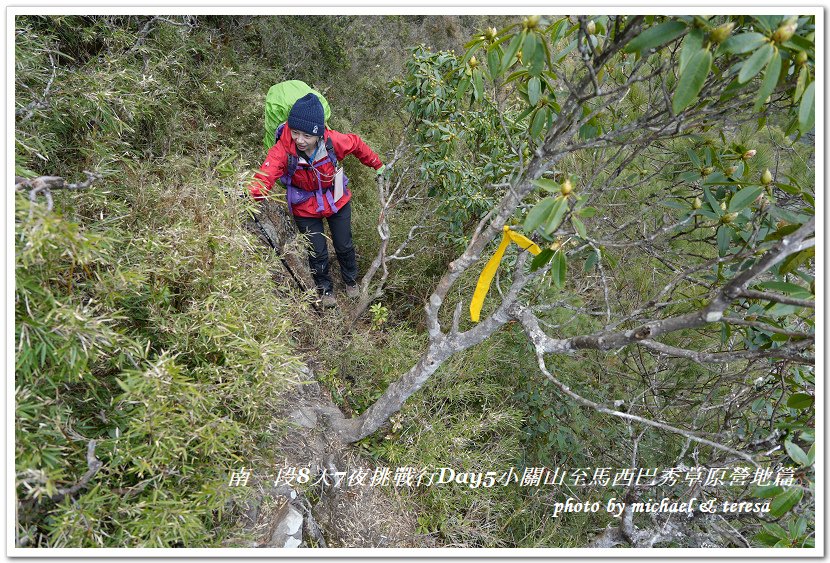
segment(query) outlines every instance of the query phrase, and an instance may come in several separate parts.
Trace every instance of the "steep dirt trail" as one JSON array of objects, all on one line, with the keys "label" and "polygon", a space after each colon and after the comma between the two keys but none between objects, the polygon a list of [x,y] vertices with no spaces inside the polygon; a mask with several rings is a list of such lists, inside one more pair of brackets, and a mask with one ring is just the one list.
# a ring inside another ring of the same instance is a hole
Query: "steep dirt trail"
[{"label": "steep dirt trail", "polygon": [[[347,480],[332,478],[339,473],[349,475],[360,469],[375,471],[375,462],[359,455],[355,446],[342,443],[334,432],[327,431],[327,419],[346,416],[332,400],[330,393],[318,382],[312,367],[306,367],[305,383],[299,385],[287,396],[283,407],[274,415],[288,427],[275,450],[277,467],[272,475],[255,477],[247,484],[254,489],[251,499],[243,506],[243,525],[255,539],[250,547],[274,548],[307,547],[433,547],[432,538],[417,534],[415,516],[407,510],[402,500],[391,487],[349,486]],[[257,220],[248,227],[262,240],[264,251],[278,251],[285,271],[273,273],[283,283],[295,283],[306,289],[313,286],[303,248],[297,243],[294,225],[284,208],[277,203],[266,201]],[[308,470],[308,482],[287,484],[285,478],[274,481],[281,467]],[[335,325],[343,312],[318,309],[316,314],[328,316]]]}]

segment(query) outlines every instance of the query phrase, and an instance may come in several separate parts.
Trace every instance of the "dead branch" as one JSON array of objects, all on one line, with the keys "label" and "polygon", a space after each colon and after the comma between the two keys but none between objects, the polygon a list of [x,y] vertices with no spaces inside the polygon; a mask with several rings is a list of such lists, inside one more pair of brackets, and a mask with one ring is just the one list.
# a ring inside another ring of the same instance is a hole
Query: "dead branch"
[{"label": "dead branch", "polygon": [[550,338],[539,329],[538,322],[528,309],[522,308],[515,319],[521,321],[535,345],[540,345],[548,353],[567,353],[581,349],[609,350],[643,342],[678,330],[694,328],[722,320],[727,307],[744,293],[748,284],[790,255],[812,245],[814,240],[806,238],[814,232],[815,218],[812,218],[795,232],[781,240],[760,257],[754,265],[742,271],[720,289],[706,306],[696,311],[664,319],[646,322],[631,330],[599,333],[562,339]]},{"label": "dead branch", "polygon": [[160,16],[151,17],[138,32],[136,41],[125,53],[125,55],[134,52],[142,46],[153,29],[151,26],[158,21],[179,27],[186,27],[190,30],[193,26],[193,24],[190,20],[193,16],[184,16],[184,21],[180,22],[172,20],[168,18]]},{"label": "dead branch", "polygon": [[[34,204],[38,195],[43,194],[47,201],[47,210],[52,211],[54,202],[50,191],[59,189],[72,190],[84,189],[90,187],[94,181],[103,177],[99,174],[94,172],[84,171],[87,176],[87,180],[83,182],[73,183],[66,183],[64,178],[56,176],[42,176],[30,179],[15,176],[15,189],[20,191],[25,190],[29,190],[29,200]],[[30,211],[30,219],[32,215]]]},{"label": "dead branch", "polygon": [[[410,185],[406,189],[402,189],[402,185],[408,180],[409,167],[396,174],[396,181],[390,184],[391,174],[396,164],[409,150],[405,137],[394,150],[393,154],[386,164],[387,171],[385,175],[378,176],[377,181],[378,194],[381,207],[378,217],[377,230],[380,240],[380,245],[376,255],[359,284],[360,296],[357,303],[349,314],[348,325],[353,325],[368,308],[372,301],[379,299],[384,295],[384,287],[389,274],[388,265],[390,260],[403,260],[414,255],[403,256],[401,253],[414,238],[421,225],[413,226],[410,230],[407,238],[392,255],[388,255],[388,248],[391,236],[389,224],[389,216],[395,207],[413,198],[413,192],[414,186]],[[381,272],[380,278],[376,280],[377,272]]]},{"label": "dead branch", "polygon": [[42,94],[36,99],[31,102],[25,107],[16,109],[15,114],[18,115],[27,114],[19,120],[19,124],[24,123],[32,117],[37,109],[44,109],[49,107],[49,93],[57,73],[57,65],[52,51],[47,51],[52,69],[52,73]]},{"label": "dead branch", "polygon": [[[668,356],[690,359],[698,364],[709,363],[727,363],[736,361],[760,359],[783,359],[806,365],[815,365],[815,358],[811,356],[804,356],[800,354],[791,346],[785,346],[764,350],[747,350],[711,353],[685,349],[649,340],[643,340],[640,345]],[[808,347],[813,345],[812,339],[804,343],[802,347]]]},{"label": "dead branch", "polygon": [[536,351],[538,365],[543,374],[562,392],[580,405],[591,408],[602,413],[633,421],[684,436],[689,439],[721,450],[747,461],[757,467],[760,467],[753,457],[723,444],[705,438],[688,431],[662,422],[656,421],[611,408],[583,397],[572,390],[552,374],[547,368],[544,358],[545,351],[537,344]]},{"label": "dead branch", "polygon": [[815,302],[807,299],[799,299],[775,293],[755,290],[743,289],[740,294],[744,298],[755,299],[775,302],[777,303],[793,305],[801,307],[815,308]]},{"label": "dead branch", "polygon": [[88,469],[77,483],[68,488],[57,488],[57,494],[50,497],[53,502],[58,503],[67,496],[71,496],[87,486],[93,477],[96,475],[103,465],[103,463],[95,457],[96,440],[91,440],[88,444],[87,453],[86,457],[87,461]]}]

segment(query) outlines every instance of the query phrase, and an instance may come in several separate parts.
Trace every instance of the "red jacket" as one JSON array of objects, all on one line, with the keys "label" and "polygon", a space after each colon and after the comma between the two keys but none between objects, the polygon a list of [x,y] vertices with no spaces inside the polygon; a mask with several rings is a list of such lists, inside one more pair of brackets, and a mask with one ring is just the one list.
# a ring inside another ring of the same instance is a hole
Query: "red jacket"
[{"label": "red jacket", "polygon": [[[297,156],[297,150],[291,135],[291,130],[286,124],[276,144],[271,147],[265,160],[249,186],[249,191],[256,200],[261,200],[273,187],[276,181],[282,177],[288,166],[288,155]],[[376,153],[356,134],[345,134],[326,128],[323,141],[331,139],[337,161],[341,162],[346,155],[353,154],[359,159],[361,163],[376,170],[382,166],[382,162]],[[302,217],[327,217],[333,214],[327,198],[323,198],[324,210],[318,213],[318,200],[313,197],[305,202],[293,206],[293,214]],[[297,167],[292,180],[292,185],[312,193],[318,189],[316,178],[311,170],[301,165]],[[323,189],[332,187],[335,170],[330,161],[316,168],[323,180]],[[336,203],[337,208],[341,208],[351,199],[351,192],[347,188],[342,196]],[[326,151],[321,149],[317,154],[315,162],[326,159]]]}]

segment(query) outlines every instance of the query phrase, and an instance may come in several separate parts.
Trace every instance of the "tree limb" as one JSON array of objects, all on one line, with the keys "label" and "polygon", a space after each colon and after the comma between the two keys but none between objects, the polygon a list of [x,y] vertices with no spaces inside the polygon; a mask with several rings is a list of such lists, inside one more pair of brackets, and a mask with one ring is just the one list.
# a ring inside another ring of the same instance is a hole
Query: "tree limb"
[{"label": "tree limb", "polygon": [[800,307],[815,308],[815,302],[807,299],[800,299],[772,292],[745,289],[740,292],[740,296],[752,299],[756,299],[775,302],[783,304],[795,305]]},{"label": "tree limb", "polygon": [[16,109],[15,114],[18,115],[26,114],[17,124],[21,124],[29,120],[34,114],[37,109],[44,109],[50,106],[48,99],[52,85],[57,73],[57,65],[51,50],[48,53],[52,69],[52,73],[43,92],[38,99],[31,102],[25,107]]},{"label": "tree limb", "polygon": [[[103,177],[99,174],[94,172],[84,171],[87,176],[87,180],[83,182],[73,183],[67,184],[64,178],[56,176],[42,176],[30,179],[15,176],[15,189],[20,191],[25,190],[29,190],[29,200],[34,204],[38,195],[43,194],[47,201],[47,210],[52,211],[54,204],[51,191],[59,189],[74,190],[84,189],[90,187],[94,181]],[[34,212],[30,209],[30,220]]]},{"label": "tree limb", "polygon": [[57,494],[50,497],[53,502],[58,503],[67,496],[71,496],[87,486],[92,478],[96,475],[103,465],[103,463],[95,457],[96,440],[91,440],[88,444],[86,459],[87,459],[88,469],[77,483],[68,488],[57,488]]},{"label": "tree limb", "polygon": [[729,453],[759,467],[758,463],[749,455],[714,441],[704,438],[686,430],[669,425],[665,423],[648,419],[611,408],[583,397],[572,390],[547,370],[544,358],[545,350],[536,344],[536,352],[538,365],[543,374],[562,392],[580,405],[591,408],[602,413],[633,421],[684,436],[689,439]]},{"label": "tree limb", "polygon": [[[793,347],[783,346],[778,348],[709,353],[685,349],[650,340],[643,340],[637,344],[669,356],[686,358],[700,364],[707,363],[727,363],[736,361],[769,358],[784,359],[808,365],[815,365],[815,358],[811,356],[803,356],[793,351]],[[812,346],[811,341],[804,346]]]}]

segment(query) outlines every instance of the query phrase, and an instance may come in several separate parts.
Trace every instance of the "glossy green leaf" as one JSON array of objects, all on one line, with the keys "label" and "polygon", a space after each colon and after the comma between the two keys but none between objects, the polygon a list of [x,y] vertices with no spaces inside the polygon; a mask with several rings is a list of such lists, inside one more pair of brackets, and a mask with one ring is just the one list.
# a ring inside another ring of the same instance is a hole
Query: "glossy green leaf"
[{"label": "glossy green leaf", "polygon": [[542,222],[548,215],[555,202],[555,198],[545,198],[535,206],[531,210],[528,214],[523,225],[524,231],[529,236]]},{"label": "glossy green leaf", "polygon": [[528,107],[523,111],[516,117],[515,122],[518,123],[520,122],[534,111],[536,109],[533,107]]},{"label": "glossy green leaf", "polygon": [[546,115],[542,108],[538,108],[534,113],[534,117],[531,126],[530,131],[531,137],[535,138],[539,136],[544,128],[546,120]]},{"label": "glossy green leaf", "polygon": [[778,188],[787,193],[794,195],[800,194],[802,190],[798,187],[787,184],[776,182],[775,184]]},{"label": "glossy green leaf", "polygon": [[501,48],[497,45],[492,45],[488,50],[487,55],[488,67],[491,78],[494,79],[500,75],[501,63]]},{"label": "glossy green leaf", "polygon": [[580,209],[577,213],[582,217],[586,218],[590,218],[596,215],[597,209],[593,207],[588,206]]},{"label": "glossy green leaf", "polygon": [[505,80],[505,84],[509,83],[521,77],[528,75],[528,71],[524,68],[520,68],[520,69],[515,71],[509,75],[507,79]]},{"label": "glossy green leaf", "polygon": [[803,410],[808,408],[812,406],[814,400],[812,396],[808,394],[804,393],[797,393],[790,396],[787,401],[787,406],[794,409]]},{"label": "glossy green leaf", "polygon": [[554,62],[557,63],[561,62],[562,60],[576,48],[576,40],[569,42],[566,48],[559,52]]},{"label": "glossy green leaf", "polygon": [[534,76],[529,79],[528,84],[528,93],[529,103],[535,106],[538,102],[541,96],[541,81],[539,77]]},{"label": "glossy green leaf", "polygon": [[774,498],[770,506],[770,515],[775,518],[779,518],[794,507],[803,498],[803,491],[798,488],[790,488],[780,495]]},{"label": "glossy green leaf", "polygon": [[571,215],[571,221],[576,231],[581,238],[586,239],[587,237],[587,232],[586,228],[584,224],[576,215]]},{"label": "glossy green leaf", "polygon": [[[772,290],[796,297],[807,297],[811,294],[808,289],[799,285],[794,283],[775,280],[771,280],[756,284],[755,287],[764,290]],[[797,227],[801,225],[796,225]]]},{"label": "glossy green leaf", "polygon": [[788,535],[786,530],[778,524],[774,523],[765,523],[762,529],[767,533],[773,536],[779,540],[784,540],[788,539]]},{"label": "glossy green leaf", "polygon": [[775,485],[769,485],[765,486],[761,486],[756,488],[752,496],[759,498],[772,498],[780,494],[784,491],[783,487]]},{"label": "glossy green leaf", "polygon": [[799,224],[792,224],[788,225],[784,225],[775,231],[769,234],[765,237],[764,241],[779,240],[788,234],[796,231],[801,225]]},{"label": "glossy green leaf", "polygon": [[483,77],[483,72],[477,68],[473,70],[474,88],[475,95],[478,100],[482,99],[484,94]]},{"label": "glossy green leaf", "polygon": [[560,184],[555,181],[551,179],[545,178],[540,178],[530,182],[540,188],[549,193],[560,193]]},{"label": "glossy green leaf", "polygon": [[738,76],[739,83],[743,84],[747,82],[759,73],[768,63],[772,57],[774,52],[774,48],[772,44],[767,43],[760,48],[748,59],[744,63]]},{"label": "glossy green leaf", "polygon": [[759,186],[751,186],[742,189],[732,196],[728,208],[728,212],[737,212],[742,210],[752,204],[759,195],[763,192],[763,188]]},{"label": "glossy green leaf", "polygon": [[696,28],[689,32],[683,40],[679,58],[678,72],[682,74],[686,65],[693,55],[699,51],[703,46],[704,33],[702,29]]},{"label": "glossy green leaf", "polygon": [[777,85],[782,65],[782,60],[779,52],[775,52],[766,68],[763,81],[756,95],[754,110],[758,111],[765,105],[767,97],[771,95]]},{"label": "glossy green leaf", "polygon": [[525,32],[515,34],[508,46],[502,58],[502,67],[499,74],[503,74],[515,61],[518,52],[524,40]]},{"label": "glossy green leaf", "polygon": [[554,253],[554,251],[550,248],[544,248],[539,254],[535,256],[531,263],[530,270],[532,272],[537,270],[549,262]]},{"label": "glossy green leaf", "polygon": [[732,54],[742,54],[753,50],[760,46],[766,41],[766,37],[760,33],[752,32],[731,35],[720,47],[719,51]]},{"label": "glossy green leaf", "polygon": [[719,226],[717,230],[717,243],[719,254],[719,256],[724,256],[727,252],[732,239],[732,229],[728,226],[724,224]]},{"label": "glossy green leaf", "polygon": [[696,100],[710,71],[712,60],[712,54],[706,49],[702,49],[692,55],[679,79],[672,101],[672,108],[675,113],[679,113]]},{"label": "glossy green leaf", "polygon": [[[696,153],[690,149],[688,149],[687,154],[692,164],[695,168],[699,168],[702,166],[700,161]],[[697,177],[697,173],[693,173],[695,178]]]},{"label": "glossy green leaf", "polygon": [[561,18],[563,19],[558,20],[555,24],[548,29],[551,37],[551,44],[554,45],[564,36],[567,29],[568,20],[565,18]]},{"label": "glossy green leaf", "polygon": [[720,207],[720,203],[718,201],[711,192],[708,187],[704,187],[704,196],[706,200],[709,204],[715,214],[719,217],[723,215],[723,211]]},{"label": "glossy green leaf", "polygon": [[648,29],[643,32],[626,45],[624,51],[629,53],[634,52],[641,52],[658,47],[675,39],[681,35],[687,28],[685,23],[678,21],[668,21]]},{"label": "glossy green leaf", "polygon": [[567,263],[565,255],[561,249],[555,252],[553,257],[551,271],[554,284],[560,289],[564,287],[566,279]]},{"label": "glossy green leaf", "polygon": [[782,263],[779,272],[782,276],[793,272],[811,260],[815,255],[815,248],[811,247],[789,256]]},{"label": "glossy green leaf", "polygon": [[766,546],[771,547],[781,540],[763,531],[761,531],[754,536],[754,540],[759,543]]},{"label": "glossy green leaf", "polygon": [[792,100],[794,104],[798,102],[805,91],[807,78],[808,78],[808,71],[806,66],[803,66],[799,72],[797,80],[796,87],[794,91]]},{"label": "glossy green leaf", "polygon": [[550,235],[559,227],[565,215],[569,208],[566,198],[560,196],[555,202],[544,222],[543,230],[545,234]]},{"label": "glossy green leaf", "polygon": [[806,532],[807,526],[806,518],[800,517],[790,521],[788,528],[790,538],[797,538],[803,535]]},{"label": "glossy green leaf", "polygon": [[535,54],[536,50],[537,40],[536,36],[534,32],[527,32],[525,35],[524,41],[521,49],[523,62],[526,67],[530,61]]},{"label": "glossy green leaf", "polygon": [[466,77],[460,81],[456,95],[457,100],[463,100],[466,93],[470,86],[471,82],[469,77]]},{"label": "glossy green leaf", "polygon": [[767,31],[774,31],[781,22],[784,16],[776,15],[754,15],[753,18],[759,24],[761,28]]},{"label": "glossy green leaf", "polygon": [[685,211],[689,208],[689,204],[684,200],[667,200],[662,202],[661,204],[671,208]]},{"label": "glossy green leaf", "polygon": [[786,42],[783,45],[794,50],[802,50],[807,51],[811,58],[814,59],[815,43],[805,37],[798,35],[794,35]]},{"label": "glossy green leaf", "polygon": [[788,440],[784,442],[785,448],[790,458],[800,465],[804,466],[808,465],[808,458],[806,453],[797,445]]},{"label": "glossy green leaf", "polygon": [[815,82],[811,82],[806,88],[803,95],[800,103],[798,116],[799,126],[799,130],[803,132],[809,131],[813,126],[815,110],[814,96],[815,90]]},{"label": "glossy green leaf", "polygon": [[546,55],[546,48],[544,42],[537,41],[535,51],[529,62],[530,62],[528,69],[529,73],[533,76],[541,76],[541,75],[545,68],[547,56]]}]

